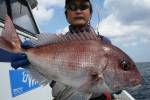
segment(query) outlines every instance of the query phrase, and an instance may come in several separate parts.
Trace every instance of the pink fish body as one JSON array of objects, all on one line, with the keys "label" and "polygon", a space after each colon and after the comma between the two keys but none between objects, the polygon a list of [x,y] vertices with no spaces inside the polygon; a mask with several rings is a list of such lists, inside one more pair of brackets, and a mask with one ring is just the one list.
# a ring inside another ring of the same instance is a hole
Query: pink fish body
[{"label": "pink fish body", "polygon": [[[94,96],[100,95],[100,94],[106,90],[113,92],[124,89],[136,86],[140,84],[141,82],[141,77],[139,72],[136,67],[134,62],[130,59],[130,57],[123,52],[123,51],[116,47],[110,44],[106,44],[102,42],[99,38],[93,38],[94,36],[87,35],[83,34],[81,38],[75,39],[71,41],[66,37],[64,36],[60,37],[55,35],[51,36],[54,37],[57,41],[45,44],[47,43],[42,44],[30,49],[24,50],[20,47],[20,41],[15,31],[13,30],[15,29],[9,17],[7,15],[6,20],[5,29],[1,37],[0,38],[0,48],[13,52],[25,52],[31,64],[30,67],[37,72],[43,77],[47,80],[54,80],[65,84],[74,88],[78,91],[82,91],[81,92],[94,94]],[[41,42],[37,40],[34,44],[37,44]],[[74,37],[77,38],[77,36]],[[86,39],[89,38],[91,39]],[[40,76],[39,79],[41,78]]]}]

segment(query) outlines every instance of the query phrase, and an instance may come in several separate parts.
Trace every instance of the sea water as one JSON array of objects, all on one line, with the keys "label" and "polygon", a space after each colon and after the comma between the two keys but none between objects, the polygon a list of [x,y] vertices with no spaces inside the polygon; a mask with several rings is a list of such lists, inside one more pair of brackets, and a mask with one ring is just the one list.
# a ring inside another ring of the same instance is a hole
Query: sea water
[{"label": "sea water", "polygon": [[137,66],[141,74],[142,78],[142,83],[141,87],[138,88],[138,89],[131,91],[129,91],[133,97],[137,100],[150,100],[150,62],[145,62],[147,63],[136,63]]}]

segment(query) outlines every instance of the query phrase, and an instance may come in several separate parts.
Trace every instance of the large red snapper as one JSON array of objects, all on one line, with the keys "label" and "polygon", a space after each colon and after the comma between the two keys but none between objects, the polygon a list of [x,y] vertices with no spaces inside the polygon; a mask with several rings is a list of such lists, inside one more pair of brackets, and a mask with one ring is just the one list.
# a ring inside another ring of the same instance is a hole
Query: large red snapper
[{"label": "large red snapper", "polygon": [[51,38],[57,41],[52,42],[43,40],[40,37],[39,40],[33,42],[39,46],[25,50],[20,47],[20,40],[10,19],[8,16],[6,16],[5,29],[0,39],[0,48],[13,52],[25,52],[31,64],[29,67],[40,74],[40,77],[37,73],[37,76],[33,75],[39,80],[54,80],[63,83],[72,87],[80,91],[85,93],[89,93],[95,96],[99,95],[106,90],[113,92],[115,92],[119,90],[128,88],[136,86],[140,84],[141,78],[140,74],[136,67],[134,62],[121,50],[111,44],[104,43],[98,38],[93,35],[89,34],[85,34],[70,36],[62,36],[60,37],[52,34]]}]

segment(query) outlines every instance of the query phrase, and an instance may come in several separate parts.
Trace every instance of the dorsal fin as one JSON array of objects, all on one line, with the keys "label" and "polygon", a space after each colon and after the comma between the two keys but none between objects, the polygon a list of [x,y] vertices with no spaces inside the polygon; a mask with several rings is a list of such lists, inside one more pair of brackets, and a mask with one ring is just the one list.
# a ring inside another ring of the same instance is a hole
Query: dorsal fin
[{"label": "dorsal fin", "polygon": [[62,40],[70,41],[74,41],[78,40],[76,41],[89,40],[97,40],[98,39],[96,34],[92,32],[84,32],[80,33],[72,33],[74,34],[70,33],[69,33],[63,36],[62,38],[66,38],[64,39]]},{"label": "dorsal fin", "polygon": [[39,39],[37,40],[33,40],[31,41],[33,46],[34,47],[35,47],[47,44],[53,44],[66,42],[71,41],[75,41],[90,40],[95,40],[99,39],[95,33],[89,32],[89,33],[84,32],[82,33],[75,33],[71,34],[73,33],[67,33],[66,35],[58,34],[60,35],[52,34],[44,34],[46,33],[42,34],[38,34],[35,36]]},{"label": "dorsal fin", "polygon": [[47,44],[53,44],[58,43],[58,42],[60,39],[58,35],[54,34],[49,34],[45,33],[47,34],[43,33],[42,34],[38,34],[35,36],[39,39],[37,40],[31,40],[33,48],[34,47],[35,47]]}]

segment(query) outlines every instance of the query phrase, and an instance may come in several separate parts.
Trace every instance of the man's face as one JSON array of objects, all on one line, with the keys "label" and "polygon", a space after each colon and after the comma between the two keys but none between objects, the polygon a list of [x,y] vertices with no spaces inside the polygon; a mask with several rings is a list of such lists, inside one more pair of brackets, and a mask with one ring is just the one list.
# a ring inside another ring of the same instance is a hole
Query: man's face
[{"label": "man's face", "polygon": [[67,5],[67,19],[70,24],[77,27],[81,27],[87,24],[90,19],[91,15],[90,10],[90,5],[88,1],[82,0],[72,0],[72,2]]}]

